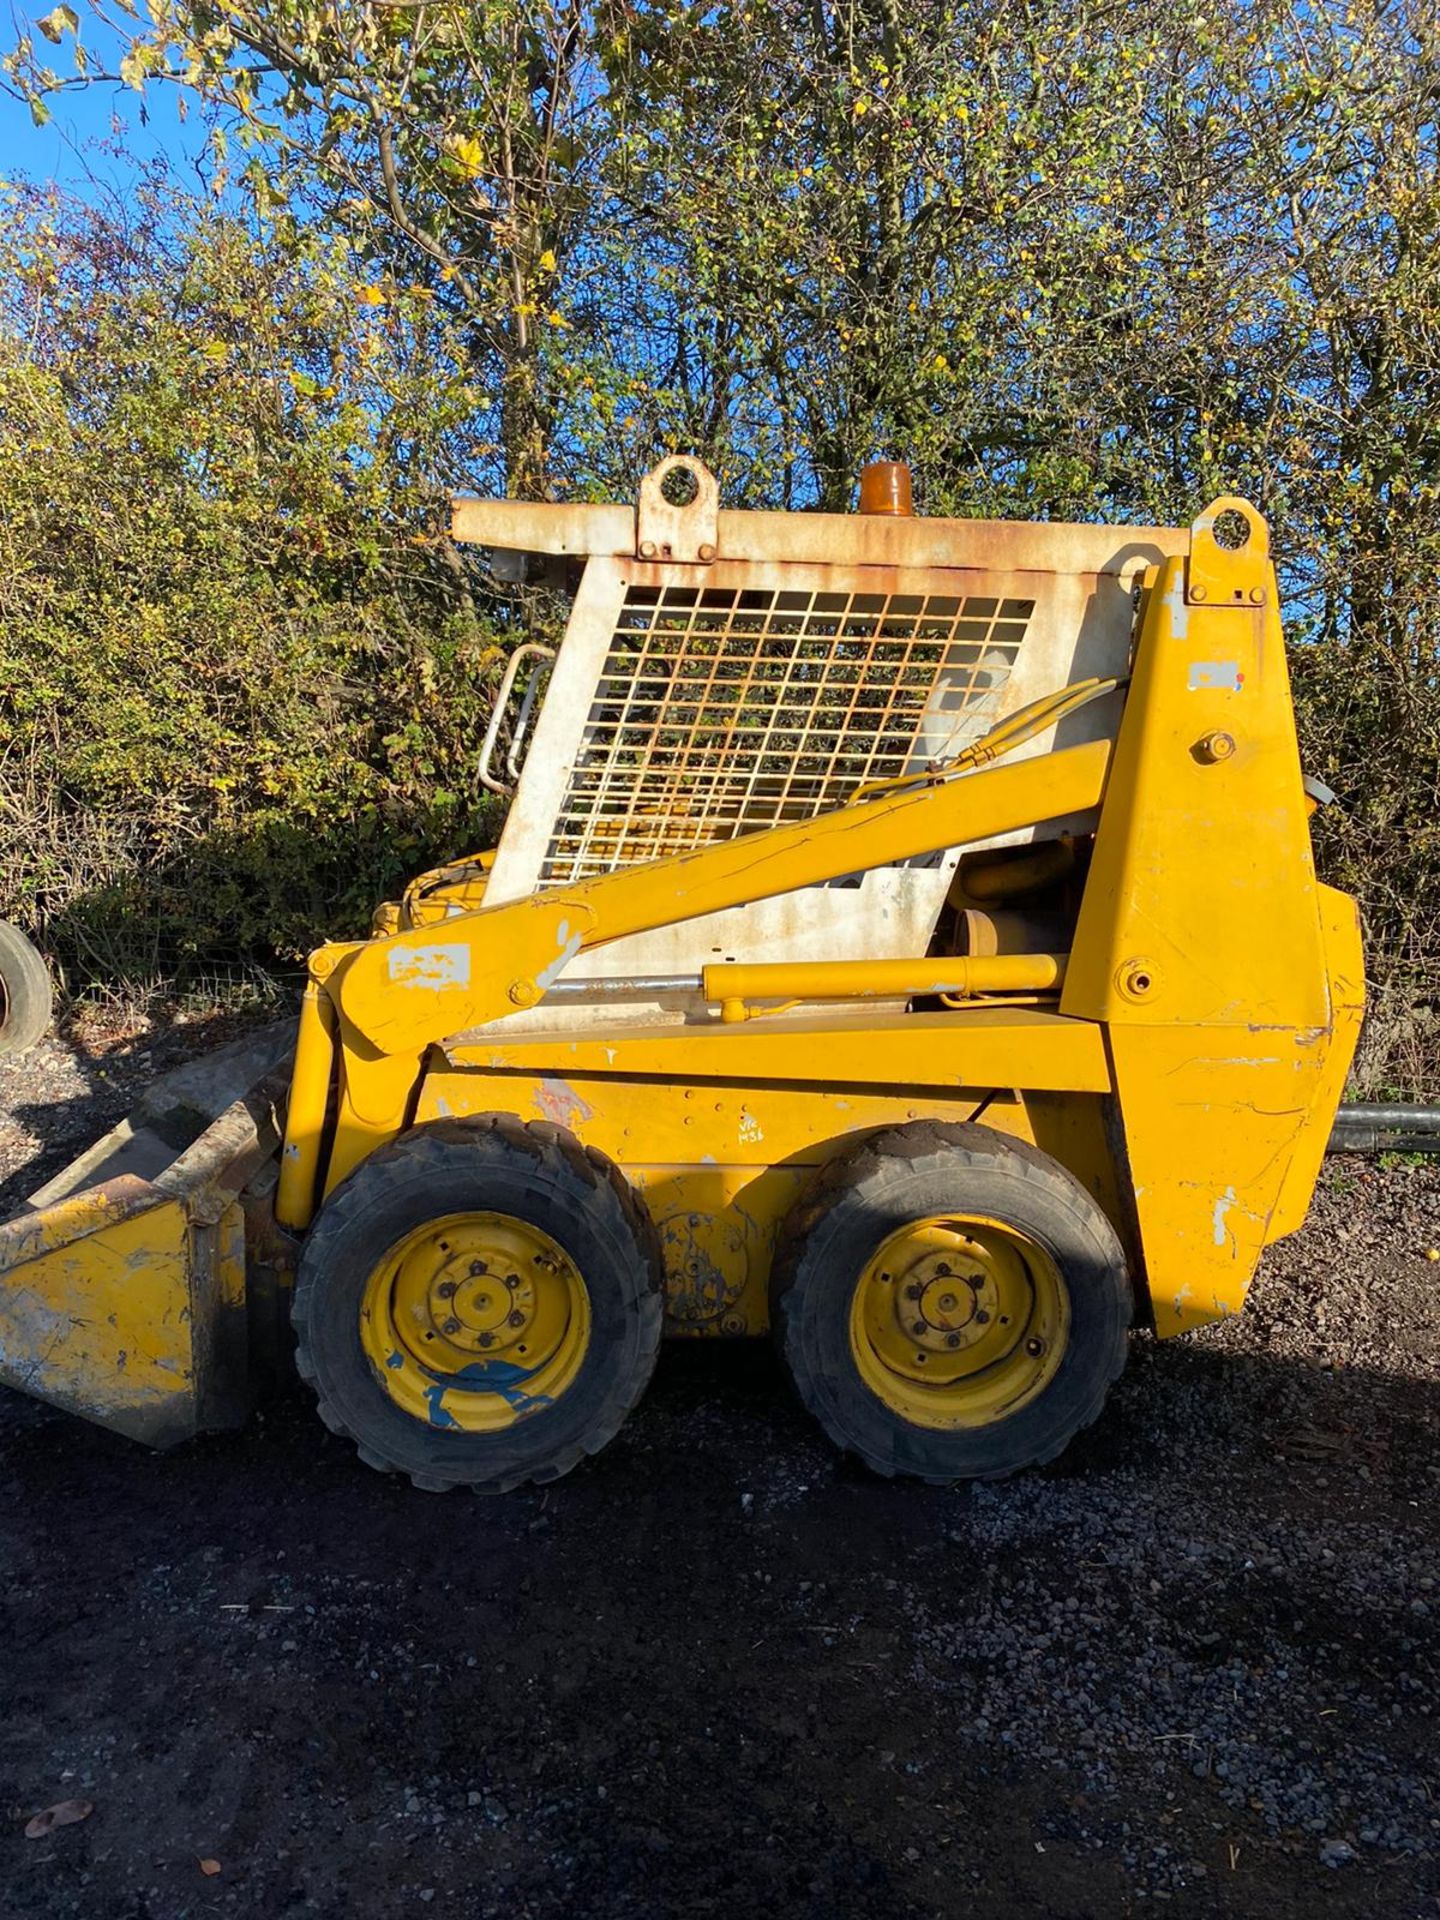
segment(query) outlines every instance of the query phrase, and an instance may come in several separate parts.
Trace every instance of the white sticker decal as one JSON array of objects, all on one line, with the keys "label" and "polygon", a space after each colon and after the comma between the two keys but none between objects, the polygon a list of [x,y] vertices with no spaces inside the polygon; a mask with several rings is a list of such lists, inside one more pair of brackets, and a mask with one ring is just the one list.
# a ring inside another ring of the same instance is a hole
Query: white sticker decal
[{"label": "white sticker decal", "polygon": [[439,991],[453,987],[467,987],[470,982],[470,952],[467,946],[457,945],[399,946],[391,948],[388,958],[388,978],[396,986]]},{"label": "white sticker decal", "polygon": [[1187,687],[1190,691],[1219,689],[1239,692],[1243,689],[1244,676],[1236,661],[1197,661],[1190,664]]}]

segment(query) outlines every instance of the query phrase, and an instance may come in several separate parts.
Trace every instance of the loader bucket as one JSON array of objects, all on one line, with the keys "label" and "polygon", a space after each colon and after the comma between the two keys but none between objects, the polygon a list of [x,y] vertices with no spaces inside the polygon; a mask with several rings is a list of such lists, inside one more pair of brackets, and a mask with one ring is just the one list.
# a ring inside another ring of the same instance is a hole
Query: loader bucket
[{"label": "loader bucket", "polygon": [[164,1448],[202,1431],[239,1425],[248,1413],[253,1349],[275,1346],[287,1252],[268,1216],[279,1137],[276,1110],[295,1033],[287,1021],[167,1076],[152,1088],[135,1112],[32,1196],[21,1212],[0,1226],[0,1383],[150,1445]]}]

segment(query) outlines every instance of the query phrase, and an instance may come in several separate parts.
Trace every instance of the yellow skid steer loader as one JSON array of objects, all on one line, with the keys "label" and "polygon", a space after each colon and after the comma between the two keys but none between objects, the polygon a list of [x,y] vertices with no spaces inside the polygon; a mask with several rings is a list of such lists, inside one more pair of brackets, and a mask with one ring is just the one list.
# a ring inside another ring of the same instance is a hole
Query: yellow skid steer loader
[{"label": "yellow skid steer loader", "polygon": [[884,1474],[990,1478],[1053,1458],[1100,1410],[1136,1321],[1167,1338],[1240,1309],[1262,1248],[1302,1223],[1358,1033],[1363,970],[1354,903],[1316,881],[1267,527],[1246,501],[1219,499],[1188,528],[988,523],[914,517],[903,468],[867,468],[857,516],[722,511],[708,470],[677,456],[646,477],[636,506],[456,501],[453,527],[509,579],[542,567],[574,593],[563,644],[516,651],[481,753],[480,778],[513,796],[498,850],[418,878],[364,939],[315,951],[299,1023],[183,1071],[0,1229],[0,1381],[157,1446],[243,1419],[253,1376],[293,1339],[323,1419],[373,1465],[435,1490],[553,1480],[609,1441],[646,1386],[662,1335],[774,1335],[799,1395],[833,1440]]}]

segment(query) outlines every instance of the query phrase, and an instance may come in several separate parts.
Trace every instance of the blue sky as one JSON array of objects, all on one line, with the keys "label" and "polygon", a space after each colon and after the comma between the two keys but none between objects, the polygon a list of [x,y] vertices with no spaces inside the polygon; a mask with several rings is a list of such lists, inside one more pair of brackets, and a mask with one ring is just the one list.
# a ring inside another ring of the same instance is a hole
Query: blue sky
[{"label": "blue sky", "polygon": [[[51,97],[52,121],[37,129],[26,104],[0,92],[0,174],[24,173],[40,181],[52,180],[83,197],[100,199],[126,191],[143,167],[163,157],[187,170],[204,148],[204,127],[193,109],[183,122],[175,89],[151,83],[143,95],[116,82],[101,81]],[[121,51],[116,38],[87,13],[82,13],[82,33],[93,62],[113,72]],[[47,50],[51,67],[62,74],[72,70],[70,43]],[[33,0],[26,11],[36,15],[45,8]],[[0,19],[0,34],[9,34]]]}]

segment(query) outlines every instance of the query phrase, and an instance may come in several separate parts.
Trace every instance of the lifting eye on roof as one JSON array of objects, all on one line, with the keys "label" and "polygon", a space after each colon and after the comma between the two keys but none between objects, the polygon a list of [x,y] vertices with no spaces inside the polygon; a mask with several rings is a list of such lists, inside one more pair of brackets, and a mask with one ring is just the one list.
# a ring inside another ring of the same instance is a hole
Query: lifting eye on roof
[{"label": "lifting eye on roof", "polygon": [[698,457],[674,454],[661,461],[641,482],[637,514],[636,551],[640,559],[669,563],[710,564],[719,553],[719,493],[717,479]]}]

